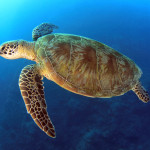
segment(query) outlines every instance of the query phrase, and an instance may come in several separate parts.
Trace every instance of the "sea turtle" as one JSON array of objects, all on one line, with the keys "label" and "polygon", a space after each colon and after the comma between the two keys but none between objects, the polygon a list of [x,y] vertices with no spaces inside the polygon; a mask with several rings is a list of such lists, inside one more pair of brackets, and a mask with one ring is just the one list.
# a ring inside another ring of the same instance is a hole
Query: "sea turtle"
[{"label": "sea turtle", "polygon": [[55,26],[52,26],[47,23],[43,23],[45,24],[40,25],[33,30],[32,35],[34,41],[30,42],[23,40],[10,41],[5,43],[0,46],[0,56],[9,59],[25,58],[30,60],[34,60],[36,64],[29,65],[24,68],[23,69],[20,75],[19,82],[20,90],[26,106],[27,111],[32,117],[36,124],[48,135],[54,138],[56,136],[54,127],[48,115],[47,110],[44,94],[43,81],[42,83],[43,76],[50,80],[56,83],[65,89],[78,94],[90,97],[101,97],[105,98],[122,95],[130,90],[134,91],[137,96],[144,102],[148,102],[150,99],[147,92],[141,85],[139,80],[141,76],[142,72],[140,68],[130,59],[127,57],[104,44],[94,40],[80,36],[69,34],[64,34],[60,33],[50,34]]}]

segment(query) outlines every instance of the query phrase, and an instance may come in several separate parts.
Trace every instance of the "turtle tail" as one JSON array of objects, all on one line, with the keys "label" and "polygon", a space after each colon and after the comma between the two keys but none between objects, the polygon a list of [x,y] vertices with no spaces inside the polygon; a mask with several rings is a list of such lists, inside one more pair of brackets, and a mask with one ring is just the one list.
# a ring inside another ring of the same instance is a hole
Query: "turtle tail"
[{"label": "turtle tail", "polygon": [[150,98],[147,91],[145,89],[141,84],[139,81],[132,89],[138,97],[138,98],[144,102],[145,103],[147,103],[150,99]]}]

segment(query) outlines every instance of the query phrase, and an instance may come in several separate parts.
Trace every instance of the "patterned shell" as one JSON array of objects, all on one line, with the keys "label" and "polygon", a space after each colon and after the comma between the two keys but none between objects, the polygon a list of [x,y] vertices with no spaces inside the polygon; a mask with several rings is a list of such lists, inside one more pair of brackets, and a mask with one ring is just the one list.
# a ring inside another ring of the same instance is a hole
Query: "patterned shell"
[{"label": "patterned shell", "polygon": [[142,73],[140,69],[132,60],[102,43],[84,37],[67,34],[49,34],[38,39],[35,45],[35,50],[37,54],[38,61],[41,68],[40,70],[43,75],[49,79],[53,81],[62,87],[66,89],[75,93],[91,97],[110,97],[124,94],[126,92],[132,89],[133,87],[138,81]]}]

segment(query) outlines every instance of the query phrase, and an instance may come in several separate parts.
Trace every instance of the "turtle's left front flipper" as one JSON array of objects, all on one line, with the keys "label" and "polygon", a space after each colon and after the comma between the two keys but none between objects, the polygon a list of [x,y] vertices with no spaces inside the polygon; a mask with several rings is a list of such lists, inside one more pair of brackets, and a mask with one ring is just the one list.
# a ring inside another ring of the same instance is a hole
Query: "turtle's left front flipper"
[{"label": "turtle's left front flipper", "polygon": [[25,67],[22,71],[20,75],[19,82],[20,90],[26,106],[27,112],[30,113],[30,114],[37,125],[48,135],[54,138],[55,136],[55,132],[54,127],[48,115],[47,110],[46,104],[44,96],[44,89],[42,81],[42,75],[41,77],[38,73],[37,65],[36,64],[34,65],[29,65]]}]

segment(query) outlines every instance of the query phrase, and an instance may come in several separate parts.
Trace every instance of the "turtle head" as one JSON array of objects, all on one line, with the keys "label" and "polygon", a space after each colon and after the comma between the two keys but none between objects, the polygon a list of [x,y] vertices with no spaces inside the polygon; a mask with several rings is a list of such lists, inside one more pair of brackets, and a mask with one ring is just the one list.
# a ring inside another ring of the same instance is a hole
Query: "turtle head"
[{"label": "turtle head", "polygon": [[14,40],[16,41],[11,41],[4,43],[0,46],[0,56],[1,56],[7,59],[12,59],[25,58],[31,60],[35,60],[36,56],[35,57],[34,47],[35,43],[33,42],[29,42],[22,40]]},{"label": "turtle head", "polygon": [[20,57],[20,55],[18,51],[18,41],[9,41],[11,42],[7,42],[1,45],[0,48],[0,56],[1,56],[7,59],[16,59]]}]

